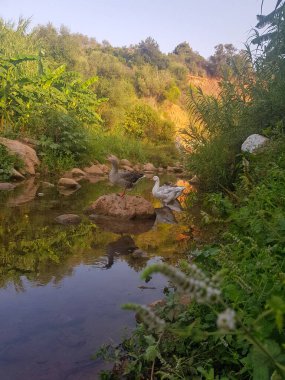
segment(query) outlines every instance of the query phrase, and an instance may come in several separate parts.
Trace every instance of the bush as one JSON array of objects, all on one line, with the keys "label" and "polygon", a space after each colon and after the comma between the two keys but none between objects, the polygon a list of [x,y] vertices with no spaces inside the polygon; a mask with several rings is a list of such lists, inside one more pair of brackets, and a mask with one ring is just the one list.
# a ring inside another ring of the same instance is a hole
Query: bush
[{"label": "bush", "polygon": [[0,180],[7,180],[10,178],[13,168],[18,169],[22,168],[22,162],[18,156],[9,154],[8,150],[5,146],[0,144]]},{"label": "bush", "polygon": [[36,130],[44,133],[39,140],[39,154],[42,158],[42,164],[50,169],[57,170],[65,170],[81,162],[87,151],[87,135],[82,122],[81,122],[71,114],[67,114],[62,112],[48,109],[44,109],[41,119],[36,118],[32,123],[37,125]]},{"label": "bush", "polygon": [[131,110],[126,113],[126,115],[123,127],[126,133],[131,135],[137,138],[150,140],[151,141],[157,141],[162,142],[169,141],[173,140],[174,129],[172,123],[166,120],[161,119],[157,112],[153,108],[148,105],[144,104],[139,104],[134,106]]}]

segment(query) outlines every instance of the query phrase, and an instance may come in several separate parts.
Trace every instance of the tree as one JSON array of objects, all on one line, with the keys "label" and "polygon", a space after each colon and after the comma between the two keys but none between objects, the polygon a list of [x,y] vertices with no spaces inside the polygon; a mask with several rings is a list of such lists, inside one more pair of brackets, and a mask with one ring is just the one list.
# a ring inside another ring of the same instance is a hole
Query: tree
[{"label": "tree", "polygon": [[165,69],[167,66],[167,60],[160,51],[158,43],[151,37],[149,37],[145,40],[140,42],[137,49],[138,53],[143,59],[144,63],[148,63],[158,67],[160,69]]},{"label": "tree", "polygon": [[215,47],[215,51],[214,55],[210,56],[209,60],[208,69],[209,74],[213,76],[221,77],[228,71],[230,67],[232,62],[236,57],[238,55],[237,50],[232,44],[220,44],[216,46]]}]

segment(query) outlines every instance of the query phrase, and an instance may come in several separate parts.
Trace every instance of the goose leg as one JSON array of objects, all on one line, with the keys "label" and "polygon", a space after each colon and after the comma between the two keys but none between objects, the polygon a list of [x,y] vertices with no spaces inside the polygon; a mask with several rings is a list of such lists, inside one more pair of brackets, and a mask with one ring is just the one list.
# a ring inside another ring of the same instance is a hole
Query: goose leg
[{"label": "goose leg", "polygon": [[121,195],[120,193],[120,195],[123,199],[124,198],[126,191],[126,187]]}]

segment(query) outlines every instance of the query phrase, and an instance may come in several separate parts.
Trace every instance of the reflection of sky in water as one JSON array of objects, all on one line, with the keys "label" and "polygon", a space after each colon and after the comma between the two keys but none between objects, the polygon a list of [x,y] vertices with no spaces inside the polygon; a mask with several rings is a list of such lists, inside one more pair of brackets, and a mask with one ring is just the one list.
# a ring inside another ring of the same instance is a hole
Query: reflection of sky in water
[{"label": "reflection of sky in water", "polygon": [[[117,260],[110,270],[101,270],[91,265],[80,265],[75,268],[72,276],[64,278],[60,283],[55,285],[51,283],[45,286],[34,286],[25,279],[25,292],[16,293],[12,286],[5,290],[0,290],[0,334],[1,338],[0,359],[0,380],[41,379],[62,379],[78,367],[89,364],[88,357],[102,344],[119,340],[123,333],[123,326],[134,326],[134,318],[133,313],[121,310],[121,305],[126,302],[148,303],[162,297],[161,287],[167,282],[161,277],[156,275],[151,282],[151,286],[158,289],[141,289],[137,287],[145,283],[139,279],[138,273],[131,269],[125,261]],[[96,363],[92,363],[94,370],[96,370]]]},{"label": "reflection of sky in water", "polygon": [[[148,285],[140,280],[138,271],[146,265],[148,259],[134,258],[127,254],[114,256],[110,269],[103,269],[107,265],[111,247],[115,247],[120,235],[97,229],[85,243],[74,247],[70,255],[66,255],[59,264],[48,263],[41,266],[39,273],[33,273],[20,276],[21,287],[12,281],[3,281],[4,286],[0,291],[0,380],[56,380],[93,379],[98,378],[96,374],[102,364],[90,360],[90,355],[104,343],[119,342],[124,332],[124,326],[134,327],[135,322],[133,313],[121,310],[121,305],[127,302],[146,304],[162,297],[162,289],[167,283],[165,279],[156,274]],[[64,213],[74,212],[82,215],[82,210],[92,201],[104,193],[113,192],[114,188],[103,182],[96,184],[86,184],[77,192],[68,197],[58,196],[55,189],[44,190],[45,196],[19,207],[7,208],[1,207],[0,218],[2,225],[7,227],[18,224],[24,231],[24,235],[32,239],[36,231],[45,236],[41,229],[46,226],[54,229],[54,233],[65,230],[65,227],[55,225],[53,221],[55,216]],[[148,262],[155,260],[157,255],[171,262],[176,261],[178,247],[177,238],[181,232],[185,231],[185,227],[179,225],[155,224],[151,230],[140,235],[131,235],[129,241],[152,257]],[[151,190],[153,181],[141,182],[132,194],[142,194],[146,198],[151,200]],[[139,289],[140,284],[157,288],[155,289]],[[6,234],[4,239],[12,240],[17,238]],[[180,251],[186,247],[182,242]],[[174,215],[179,221],[181,215]]]}]

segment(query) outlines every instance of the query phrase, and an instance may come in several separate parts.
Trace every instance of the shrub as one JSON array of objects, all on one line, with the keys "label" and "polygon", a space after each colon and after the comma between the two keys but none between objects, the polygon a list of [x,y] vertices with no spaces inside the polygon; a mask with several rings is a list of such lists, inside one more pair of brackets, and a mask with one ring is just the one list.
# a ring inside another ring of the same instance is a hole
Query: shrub
[{"label": "shrub", "polygon": [[157,112],[153,108],[148,105],[144,104],[138,104],[126,113],[126,115],[123,127],[126,133],[141,139],[145,138],[151,141],[169,141],[173,139],[173,125],[171,122],[161,119]]},{"label": "shrub", "polygon": [[9,154],[8,150],[5,146],[0,144],[0,180],[6,180],[10,178],[11,174],[13,168],[18,169],[22,168],[22,162],[18,156]]}]

